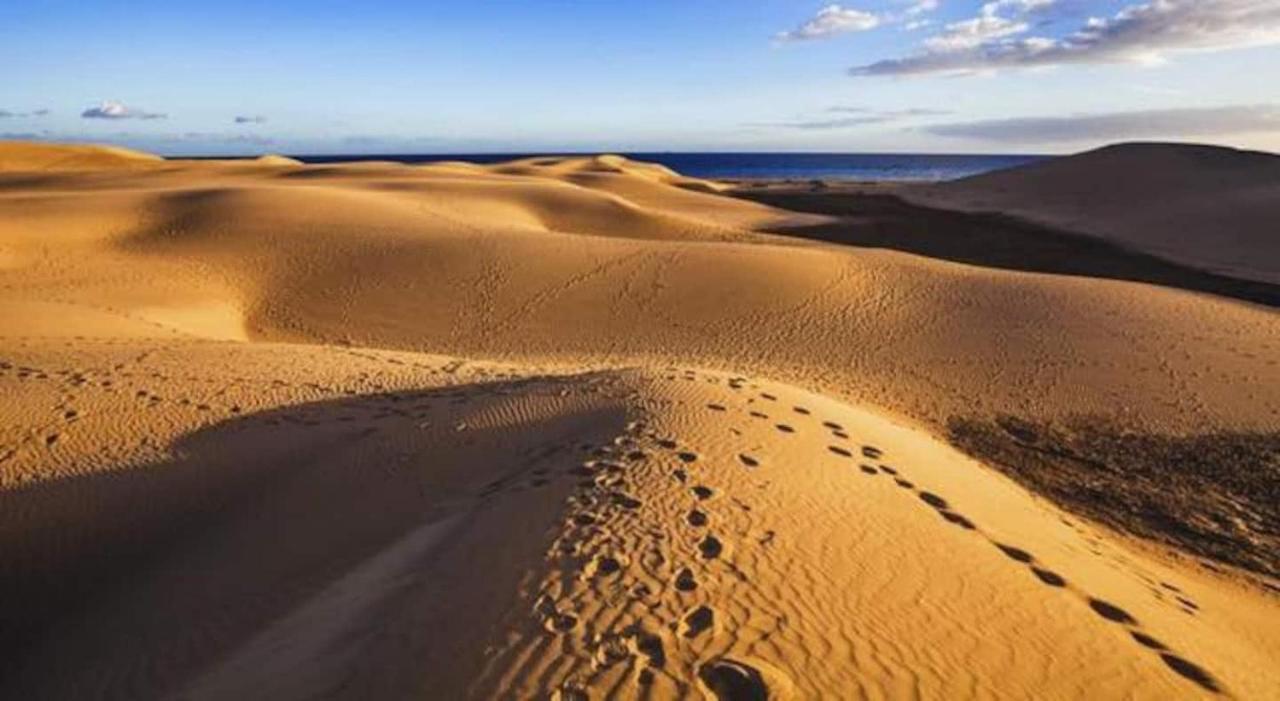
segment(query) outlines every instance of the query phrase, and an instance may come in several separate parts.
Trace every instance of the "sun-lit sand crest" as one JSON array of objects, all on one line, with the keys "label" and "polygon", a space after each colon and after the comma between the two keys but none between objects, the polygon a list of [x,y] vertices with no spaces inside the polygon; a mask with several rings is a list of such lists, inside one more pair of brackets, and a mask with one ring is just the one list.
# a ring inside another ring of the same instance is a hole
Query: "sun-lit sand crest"
[{"label": "sun-lit sand crest", "polygon": [[1280,398],[1274,311],[1199,294],[1133,283],[985,269],[881,250],[851,249],[760,233],[799,215],[713,194],[721,187],[615,157],[536,160],[494,166],[128,161],[113,153],[21,145],[0,154],[1,260],[0,325],[0,547],[4,552],[1,690],[14,698],[508,698],[1133,697],[1270,697],[1280,686],[1278,600],[1254,579],[1133,541],[1057,508],[941,441],[951,418],[1007,414],[1038,420],[1116,413],[1152,432],[1274,431]]}]

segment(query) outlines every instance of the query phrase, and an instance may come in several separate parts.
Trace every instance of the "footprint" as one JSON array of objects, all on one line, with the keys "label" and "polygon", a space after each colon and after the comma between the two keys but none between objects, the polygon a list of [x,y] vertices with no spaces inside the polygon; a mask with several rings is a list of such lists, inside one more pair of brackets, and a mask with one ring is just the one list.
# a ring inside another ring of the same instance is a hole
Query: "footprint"
[{"label": "footprint", "polygon": [[587,577],[604,576],[608,576],[616,573],[621,570],[621,563],[615,558],[608,556],[602,556],[595,560],[586,568],[585,573]]},{"label": "footprint", "polygon": [[697,582],[691,570],[687,567],[680,570],[674,581],[674,586],[678,591],[687,592],[697,589]]},{"label": "footprint", "polygon": [[1028,564],[1034,561],[1034,557],[1026,551],[1016,547],[1004,544],[996,543],[996,545],[1005,555],[1014,560],[1021,563]]},{"label": "footprint", "polygon": [[801,406],[796,406],[792,409],[797,413],[803,415],[810,415],[811,412],[806,408]]},{"label": "footprint", "polygon": [[899,473],[896,469],[889,466],[881,465],[880,468],[881,471],[887,474],[896,476]]},{"label": "footprint", "polygon": [[976,530],[976,525],[971,521],[962,515],[951,511],[944,510],[939,512],[943,518],[949,522],[968,530]]},{"label": "footprint", "polygon": [[828,446],[828,450],[834,454],[844,457],[848,458],[852,458],[852,453],[848,450],[844,448],[837,446]]},{"label": "footprint", "polygon": [[868,475],[874,476],[880,473],[873,467],[863,464],[858,466],[862,472]]},{"label": "footprint", "polygon": [[751,456],[746,454],[740,454],[738,457],[739,459],[745,466],[753,468],[759,466],[758,460]]},{"label": "footprint", "polygon": [[789,425],[783,424],[777,424],[776,426],[777,430],[781,432],[790,434],[795,433],[795,429]]},{"label": "footprint", "polygon": [[712,535],[707,535],[698,545],[699,550],[705,559],[715,559],[722,553],[723,547],[720,541]]},{"label": "footprint", "polygon": [[633,510],[640,507],[642,503],[640,500],[621,492],[615,492],[610,495],[613,503],[624,509]]},{"label": "footprint", "polygon": [[702,485],[698,485],[691,489],[692,493],[700,500],[706,500],[711,498],[714,493],[712,489]]},{"label": "footprint", "polygon": [[663,641],[659,636],[643,631],[638,631],[632,634],[631,641],[634,651],[647,659],[647,664],[651,667],[661,668],[665,666],[666,659]]},{"label": "footprint", "polygon": [[1047,585],[1060,588],[1066,586],[1066,580],[1059,575],[1051,571],[1037,567],[1032,567],[1031,571],[1040,581]]},{"label": "footprint", "polygon": [[843,426],[837,423],[830,421],[824,421],[823,426],[834,431],[839,431],[843,430]]},{"label": "footprint", "polygon": [[742,662],[728,658],[721,658],[700,666],[698,673],[699,678],[717,701],[765,701],[771,697],[770,689],[763,676],[757,669]]},{"label": "footprint", "polygon": [[1162,642],[1146,634],[1139,631],[1131,631],[1131,635],[1136,642],[1145,647],[1159,651],[1166,651],[1169,649]]},{"label": "footprint", "polygon": [[877,460],[881,458],[883,454],[881,450],[873,446],[863,446],[861,450],[863,456],[873,460]]},{"label": "footprint", "polygon": [[676,455],[680,460],[686,463],[692,463],[697,461],[698,457],[695,453],[689,452],[681,452]]},{"label": "footprint", "polygon": [[723,405],[712,403],[708,404],[706,407],[714,411],[723,412],[727,410]]},{"label": "footprint", "polygon": [[767,393],[761,393],[761,397],[769,401],[776,401],[777,397],[771,394]]},{"label": "footprint", "polygon": [[1127,612],[1120,608],[1114,605],[1102,600],[1094,598],[1089,598],[1088,603],[1095,613],[1107,620],[1118,623],[1130,625],[1137,625],[1137,620]]},{"label": "footprint", "polygon": [[949,504],[945,499],[941,497],[926,491],[927,492],[921,492],[918,496],[923,501],[934,508],[942,510],[949,508]]},{"label": "footprint", "polygon": [[667,439],[662,439],[657,441],[657,444],[661,447],[665,449],[672,450],[676,448],[677,444],[675,441]]},{"label": "footprint", "polygon": [[578,619],[570,614],[557,612],[550,615],[545,619],[544,624],[548,631],[562,633],[566,633],[574,629],[578,623]]},{"label": "footprint", "polygon": [[1205,670],[1192,662],[1168,652],[1160,654],[1162,661],[1179,675],[1194,682],[1203,688],[1214,693],[1219,693],[1222,689],[1218,682]]},{"label": "footprint", "polygon": [[900,478],[895,478],[895,483],[900,487],[907,489],[914,489],[914,483],[904,479]]},{"label": "footprint", "polygon": [[710,629],[714,624],[714,611],[709,607],[704,605],[698,607],[684,616],[680,625],[681,635],[686,638],[693,638]]},{"label": "footprint", "polygon": [[694,509],[687,514],[687,521],[691,526],[700,527],[706,526],[708,522],[708,518],[706,514],[700,510]]}]

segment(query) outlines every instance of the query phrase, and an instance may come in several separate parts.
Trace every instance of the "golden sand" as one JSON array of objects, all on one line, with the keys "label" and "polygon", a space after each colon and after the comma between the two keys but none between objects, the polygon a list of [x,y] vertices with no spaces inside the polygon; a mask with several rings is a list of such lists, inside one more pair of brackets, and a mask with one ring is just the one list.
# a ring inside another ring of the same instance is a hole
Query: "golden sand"
[{"label": "golden sand", "polygon": [[1280,600],[1260,586],[1070,516],[939,439],[949,418],[1006,413],[1036,419],[1105,414],[1149,431],[1274,430],[1280,422],[1280,321],[1265,307],[1142,284],[977,268],[884,250],[853,249],[764,234],[799,215],[719,195],[720,186],[613,156],[495,164],[307,166],[276,158],[237,162],[172,162],[107,150],[0,144],[0,615],[0,696],[7,698],[761,698],[1273,698],[1280,687]]}]

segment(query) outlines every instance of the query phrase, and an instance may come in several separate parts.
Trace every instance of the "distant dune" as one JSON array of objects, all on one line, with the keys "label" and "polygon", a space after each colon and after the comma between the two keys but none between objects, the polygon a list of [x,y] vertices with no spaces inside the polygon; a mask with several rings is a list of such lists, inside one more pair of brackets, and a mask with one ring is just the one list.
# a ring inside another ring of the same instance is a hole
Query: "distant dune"
[{"label": "distant dune", "polygon": [[[722,186],[619,157],[541,158],[488,166],[462,163],[307,165],[280,160],[166,161],[109,150],[0,143],[0,698],[30,699],[769,698],[1270,698],[1280,686],[1279,563],[1270,459],[1280,424],[1280,322],[1271,308],[1147,284],[1001,269],[772,235],[771,229],[821,219],[717,194]],[[1007,476],[1030,458],[1054,478]]]},{"label": "distant dune", "polygon": [[143,167],[163,162],[162,158],[154,155],[121,147],[94,145],[54,145],[38,142],[10,142],[0,142],[0,171],[26,171],[81,170],[111,168]]},{"label": "distant dune", "polygon": [[903,190],[904,196],[917,203],[969,211],[998,211],[1070,231],[1096,236],[1190,266],[1242,278],[1280,284],[1280,156],[1213,146],[1153,143],[1129,143],[936,185]]}]

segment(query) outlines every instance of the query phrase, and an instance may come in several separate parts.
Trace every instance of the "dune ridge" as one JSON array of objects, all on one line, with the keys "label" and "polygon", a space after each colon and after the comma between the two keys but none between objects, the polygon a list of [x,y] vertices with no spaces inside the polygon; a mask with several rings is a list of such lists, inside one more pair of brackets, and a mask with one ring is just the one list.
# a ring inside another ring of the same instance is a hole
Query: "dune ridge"
[{"label": "dune ridge", "polygon": [[1127,143],[1020,167],[924,187],[903,189],[901,193],[909,201],[967,211],[997,211],[1073,232],[1083,233],[1213,272],[1275,284],[1280,282],[1280,240],[1274,235],[1275,222],[1280,220],[1280,155],[1203,145],[1158,143]]},{"label": "dune ridge", "polygon": [[[889,251],[847,248],[769,235],[796,214],[717,195],[718,186],[615,157],[531,160],[494,166],[172,161],[149,171],[105,164],[86,172],[0,171],[0,405],[0,694],[17,698],[414,698],[638,698],[999,697],[1266,698],[1279,684],[1280,606],[1267,578],[1138,541],[1056,507],[947,444],[953,419],[1010,414],[1043,423],[1100,414],[1141,432],[1274,431],[1280,421],[1275,312],[1250,304],[1133,283],[985,269]],[[1267,537],[1266,526],[1243,522],[1246,536]]]}]

